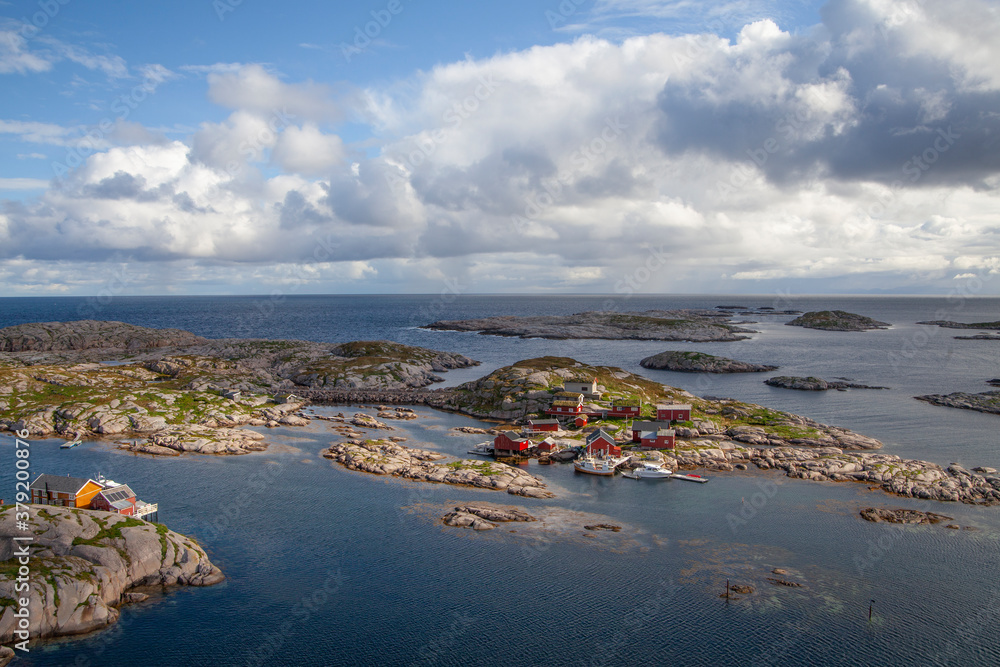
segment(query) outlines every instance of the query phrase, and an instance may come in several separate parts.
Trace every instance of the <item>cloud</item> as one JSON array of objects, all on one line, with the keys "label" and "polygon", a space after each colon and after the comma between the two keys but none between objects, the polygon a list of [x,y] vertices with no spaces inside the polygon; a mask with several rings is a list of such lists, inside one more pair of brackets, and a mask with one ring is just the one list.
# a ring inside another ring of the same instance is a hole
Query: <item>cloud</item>
[{"label": "cloud", "polygon": [[29,178],[0,178],[0,190],[27,190],[42,189],[49,186],[49,181],[41,179]]},{"label": "cloud", "polygon": [[[958,275],[999,269],[1000,225],[999,80],[988,64],[1000,60],[994,40],[1000,21],[980,0],[960,0],[960,12],[915,5],[914,15],[898,15],[899,5],[870,0],[832,0],[823,11],[823,24],[793,34],[776,20],[757,17],[722,36],[709,27],[681,35],[658,33],[614,41],[587,36],[563,43],[439,65],[402,81],[371,87],[346,99],[324,83],[284,81],[261,65],[205,66],[208,98],[230,112],[223,121],[202,123],[184,142],[146,136],[142,126],[126,126],[85,164],[31,202],[7,202],[0,215],[0,253],[32,262],[81,262],[123,254],[137,263],[192,267],[192,282],[252,269],[253,280],[283,280],[283,269],[312,282],[381,280],[406,292],[456,274],[478,290],[616,292],[652,252],[670,253],[669,261],[640,286],[643,291],[767,290],[793,282],[847,289],[946,289]],[[0,130],[37,143],[71,142],[66,129],[43,123],[1,121]],[[363,145],[346,143],[334,126],[347,111],[364,120],[373,134]],[[614,3],[619,11],[676,11],[682,4]],[[763,5],[734,5],[749,16]],[[941,49],[925,48],[937,33]]]},{"label": "cloud", "polygon": [[0,34],[0,74],[16,73],[21,74],[49,71],[52,67],[52,61],[36,53],[30,52],[27,42],[16,29],[1,29]]}]

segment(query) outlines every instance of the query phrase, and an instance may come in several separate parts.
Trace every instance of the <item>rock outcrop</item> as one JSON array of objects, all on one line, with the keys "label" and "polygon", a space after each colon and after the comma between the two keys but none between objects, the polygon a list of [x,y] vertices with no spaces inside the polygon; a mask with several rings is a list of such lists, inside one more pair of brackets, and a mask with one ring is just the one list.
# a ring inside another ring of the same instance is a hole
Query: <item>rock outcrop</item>
[{"label": "rock outcrop", "polygon": [[861,510],[859,515],[864,519],[871,522],[883,522],[905,524],[936,524],[953,518],[936,513],[910,509],[893,509],[869,507]]},{"label": "rock outcrop", "polygon": [[438,321],[422,327],[437,330],[477,332],[481,334],[527,338],[570,339],[649,340],[704,342],[715,341],[736,341],[746,339],[745,334],[756,332],[729,323],[730,314],[711,310],[677,310],[667,311],[651,310],[642,312],[624,312],[590,311],[567,316],[531,316],[523,317],[507,316],[455,321]]},{"label": "rock outcrop", "polygon": [[0,574],[0,599],[5,605],[0,620],[0,642],[9,643],[14,636],[16,606],[10,603],[21,597],[29,597],[30,636],[35,639],[90,632],[115,623],[119,616],[118,605],[130,599],[127,591],[136,586],[211,585],[222,581],[224,576],[192,539],[171,531],[164,526],[112,513],[89,510],[31,505],[29,527],[34,540],[29,545],[30,592],[15,592],[18,561],[14,554],[18,544],[11,538],[23,535],[25,531],[15,529],[15,514],[13,506],[5,506],[0,512],[0,557],[6,566]]},{"label": "rock outcrop", "polygon": [[692,351],[667,351],[644,358],[640,361],[640,365],[645,368],[680,372],[703,373],[737,373],[765,372],[777,370],[777,366],[764,365],[738,361],[718,356]]},{"label": "rock outcrop", "polygon": [[535,517],[515,507],[479,506],[459,506],[441,518],[447,526],[460,527],[466,527],[476,530],[491,530],[495,528],[497,523],[514,522],[531,522],[538,521]]},{"label": "rock outcrop", "polygon": [[322,452],[322,456],[334,460],[349,469],[379,475],[392,475],[416,481],[441,483],[468,486],[490,490],[504,491],[513,495],[536,498],[551,498],[553,494],[545,490],[545,484],[539,479],[516,467],[497,462],[477,460],[459,460],[446,463],[438,463],[447,457],[439,453],[421,449],[407,447],[388,440],[351,440],[346,442],[334,444]]},{"label": "rock outcrop", "polygon": [[807,328],[834,331],[865,331],[875,329],[885,329],[891,326],[889,323],[881,322],[868,317],[839,310],[832,311],[820,311],[808,312],[785,324],[792,326],[798,326]]},{"label": "rock outcrop", "polygon": [[888,387],[865,385],[843,380],[824,380],[816,377],[776,376],[763,381],[770,386],[795,390],[810,391],[842,390],[851,389],[888,389]]},{"label": "rock outcrop", "polygon": [[54,322],[21,324],[0,329],[0,352],[49,351],[64,351],[94,349],[137,351],[143,349],[195,345],[205,343],[206,339],[187,331],[176,329],[154,329],[113,321],[80,320],[72,322]]},{"label": "rock outcrop", "polygon": [[[888,493],[906,497],[984,505],[1000,505],[1000,476],[994,473],[969,471],[954,463],[946,468],[932,462],[903,459],[894,455],[868,451],[848,451],[834,447],[747,447],[730,440],[694,440],[680,445],[675,452],[664,452],[664,465],[673,470],[702,469],[721,471],[730,471],[741,466],[753,465],[762,470],[782,470],[791,478],[819,481],[858,482],[871,485]],[[984,471],[993,468],[978,468]]]},{"label": "rock outcrop", "polygon": [[918,400],[941,406],[971,410],[985,413],[1000,414],[1000,391],[987,391],[987,392],[972,394],[973,393],[957,392],[946,395],[935,394],[914,397]]}]

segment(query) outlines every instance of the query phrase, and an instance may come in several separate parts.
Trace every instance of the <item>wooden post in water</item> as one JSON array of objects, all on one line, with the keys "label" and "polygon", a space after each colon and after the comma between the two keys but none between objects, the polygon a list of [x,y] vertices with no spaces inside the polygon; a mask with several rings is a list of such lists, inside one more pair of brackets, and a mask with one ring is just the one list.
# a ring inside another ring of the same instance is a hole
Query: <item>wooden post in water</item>
[{"label": "wooden post in water", "polygon": [[873,598],[870,602],[868,618],[868,621],[871,622],[872,618],[872,613],[873,605],[875,601]]},{"label": "wooden post in water", "polygon": [[728,578],[727,577],[726,586],[726,598],[727,602],[729,601],[730,589],[730,582]]}]

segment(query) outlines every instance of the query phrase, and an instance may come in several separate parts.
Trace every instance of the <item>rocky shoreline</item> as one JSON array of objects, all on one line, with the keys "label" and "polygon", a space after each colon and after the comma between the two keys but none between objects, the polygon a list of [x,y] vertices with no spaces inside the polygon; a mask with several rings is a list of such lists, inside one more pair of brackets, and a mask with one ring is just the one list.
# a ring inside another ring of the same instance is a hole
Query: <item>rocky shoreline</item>
[{"label": "rocky shoreline", "polygon": [[888,387],[859,384],[844,380],[825,380],[815,377],[777,376],[765,380],[764,383],[770,386],[781,388],[804,391],[817,391],[859,389],[889,389]]},{"label": "rocky shoreline", "polygon": [[731,314],[712,310],[677,310],[665,311],[651,310],[642,312],[589,311],[568,316],[509,316],[453,321],[438,321],[421,327],[432,330],[476,332],[481,334],[512,337],[558,339],[654,340],[700,342],[738,341],[746,339],[745,334],[757,332],[729,324]]},{"label": "rocky shoreline", "polygon": [[850,331],[855,332],[889,328],[891,324],[878,321],[868,317],[840,310],[818,311],[808,312],[789,322],[785,325],[831,331]]},{"label": "rocky shoreline", "polygon": [[1000,321],[975,323],[963,323],[945,320],[935,320],[931,321],[922,321],[916,323],[922,325],[935,325],[943,328],[962,329],[1000,330]]},{"label": "rocky shoreline", "polygon": [[696,373],[714,373],[719,374],[765,372],[777,370],[777,366],[756,364],[738,361],[718,356],[692,351],[667,351],[644,358],[640,362],[640,366],[651,369]]},{"label": "rocky shoreline", "polygon": [[387,440],[351,440],[341,443],[336,443],[320,453],[326,458],[331,459],[349,469],[371,474],[395,476],[414,481],[439,483],[473,487],[488,490],[505,491],[512,495],[533,498],[551,498],[555,495],[546,490],[544,482],[519,468],[498,462],[463,459],[446,463],[438,463],[448,457],[437,452],[409,447]]},{"label": "rocky shoreline", "polygon": [[9,643],[14,638],[16,598],[29,597],[30,636],[35,639],[87,633],[115,623],[119,619],[119,605],[145,599],[145,594],[129,592],[137,586],[209,586],[223,581],[224,576],[194,540],[169,530],[164,526],[108,512],[51,506],[31,505],[29,523],[34,538],[29,547],[30,592],[15,592],[17,564],[14,538],[24,532],[15,528],[14,506],[4,506],[0,513],[0,560],[4,566],[0,572],[0,600],[4,605],[0,621],[0,642]]}]

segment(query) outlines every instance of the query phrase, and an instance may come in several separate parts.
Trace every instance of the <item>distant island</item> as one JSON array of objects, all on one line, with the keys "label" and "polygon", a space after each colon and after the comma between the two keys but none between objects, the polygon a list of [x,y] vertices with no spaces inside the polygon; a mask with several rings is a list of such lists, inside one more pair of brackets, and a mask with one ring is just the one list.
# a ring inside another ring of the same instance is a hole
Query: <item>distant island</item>
[{"label": "distant island", "polygon": [[731,315],[725,312],[710,310],[675,310],[667,311],[651,310],[642,312],[591,311],[565,316],[508,316],[452,321],[436,321],[421,328],[433,330],[475,332],[479,334],[526,338],[565,339],[649,340],[702,342],[720,342],[744,340],[749,337],[742,335],[756,332],[729,323]]},{"label": "distant island", "polygon": [[963,323],[945,320],[935,320],[931,321],[922,321],[916,323],[923,325],[935,325],[943,328],[962,329],[1000,330],[1000,321],[973,323]]},{"label": "distant island", "polygon": [[769,386],[804,391],[817,391],[859,389],[888,389],[888,387],[876,386],[855,383],[845,380],[833,380],[829,381],[814,377],[776,376],[763,381]]},{"label": "distant island", "polygon": [[693,351],[667,351],[644,358],[640,361],[640,365],[645,368],[680,372],[703,373],[740,373],[767,372],[777,370],[777,366],[756,364],[738,361],[719,356]]},{"label": "distant island", "polygon": [[798,326],[806,328],[833,331],[863,331],[889,328],[891,324],[878,321],[868,317],[839,310],[821,311],[808,312],[785,324],[789,326]]}]

